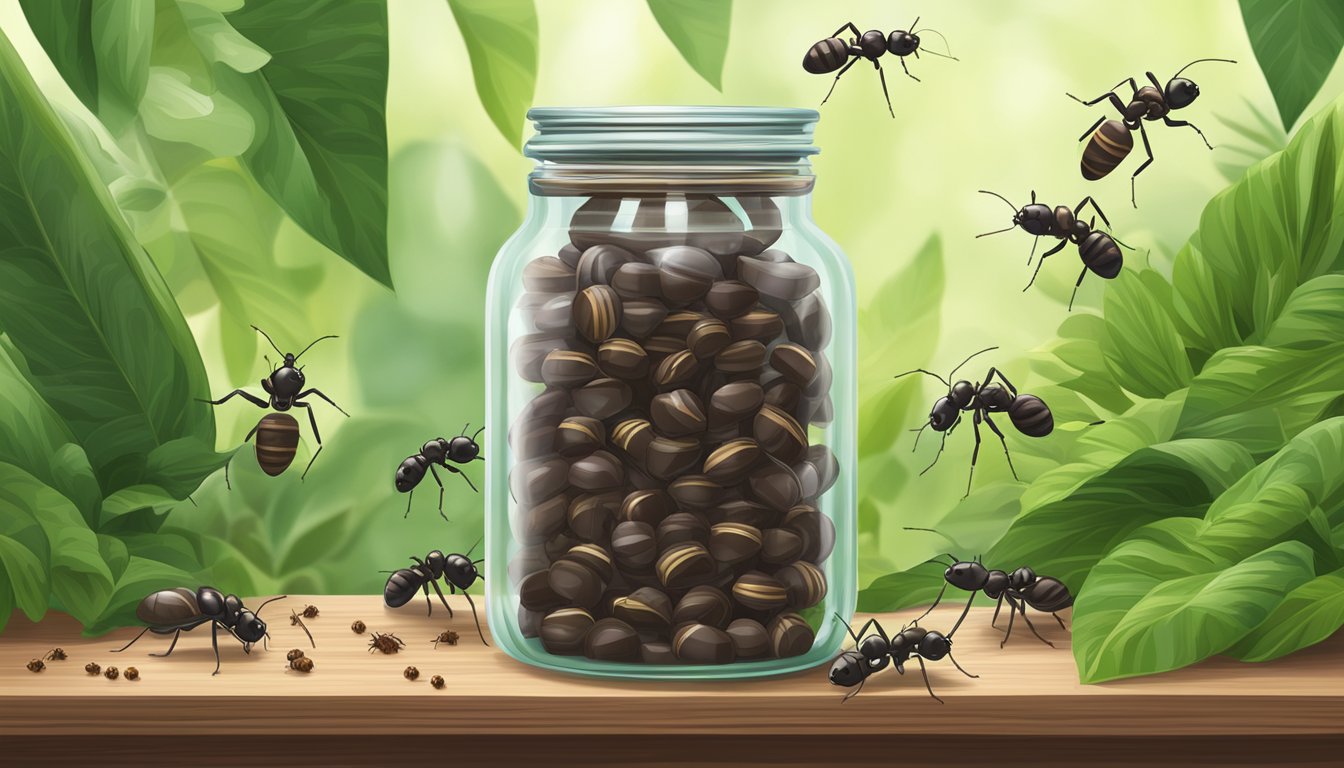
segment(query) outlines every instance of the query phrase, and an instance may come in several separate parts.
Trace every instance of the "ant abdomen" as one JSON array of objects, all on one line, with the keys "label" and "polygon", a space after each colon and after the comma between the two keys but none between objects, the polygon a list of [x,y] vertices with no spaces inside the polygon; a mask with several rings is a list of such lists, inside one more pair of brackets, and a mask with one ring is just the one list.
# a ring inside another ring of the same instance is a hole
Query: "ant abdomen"
[{"label": "ant abdomen", "polygon": [[1028,394],[1022,394],[1015,398],[1008,408],[1009,417],[1018,431],[1032,437],[1043,437],[1049,435],[1053,430],[1054,425],[1052,413],[1046,404],[1038,397]]}]

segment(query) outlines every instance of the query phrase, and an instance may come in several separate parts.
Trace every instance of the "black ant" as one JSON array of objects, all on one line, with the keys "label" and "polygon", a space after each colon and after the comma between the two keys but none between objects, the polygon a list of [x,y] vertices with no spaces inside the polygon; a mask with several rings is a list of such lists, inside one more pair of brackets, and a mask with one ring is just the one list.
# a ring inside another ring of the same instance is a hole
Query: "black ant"
[{"label": "black ant", "polygon": [[[1002,604],[1006,600],[1010,606],[1010,621],[1000,647],[1005,645],[1011,635],[1014,613],[1020,613],[1035,636],[1049,646],[1054,647],[1052,643],[1040,635],[1026,614],[1025,606],[1053,615],[1063,630],[1068,628],[1055,612],[1071,607],[1074,599],[1067,586],[1056,578],[1038,575],[1029,567],[1020,567],[1010,574],[1004,571],[987,569],[978,559],[964,562],[954,555],[948,554],[951,559],[944,574],[945,583],[937,598],[921,618],[928,615],[940,602],[949,584],[960,589],[971,592],[971,597],[967,604],[968,611],[977,591],[983,591],[989,598],[998,600],[991,624],[995,629]],[[918,530],[944,535],[933,529],[923,528],[906,528],[906,530]]]},{"label": "black ant", "polygon": [[[916,448],[923,430],[930,427],[943,434],[942,442],[933,462],[919,474],[924,474],[936,464],[945,446],[946,438],[962,420],[962,411],[974,412],[975,448],[972,457],[966,495],[969,495],[981,442],[979,426],[982,421],[998,436],[1004,449],[1012,475],[1017,478],[1003,433],[990,417],[991,413],[1007,413],[1015,428],[1023,434],[1034,437],[1044,437],[1053,431],[1053,417],[1048,407],[1040,398],[1029,394],[1019,394],[1014,386],[997,368],[991,367],[982,381],[973,384],[965,380],[951,382],[957,371],[973,358],[999,347],[990,347],[973,354],[956,367],[946,378],[922,368],[906,372],[893,377],[898,378],[914,373],[922,373],[934,377],[948,387],[948,394],[935,402],[926,425],[910,431],[918,432],[915,443]],[[996,376],[1004,386],[992,384]]]},{"label": "black ant", "polygon": [[[905,73],[918,82],[919,78],[910,73],[904,58],[912,54],[919,58],[920,40],[917,32],[930,31],[942,37],[941,33],[931,29],[910,31],[896,30],[885,36],[879,29],[862,32],[851,22],[847,22],[828,38],[816,43],[808,50],[803,61],[803,68],[811,74],[825,74],[840,69],[822,104],[826,103],[842,75],[861,59],[869,60],[879,73],[883,90],[891,116],[895,117],[891,104],[884,73],[878,59],[887,53],[897,56]],[[855,35],[847,44],[839,35],[847,29]],[[925,52],[946,58],[958,60],[949,54],[940,53],[925,48]],[[919,17],[910,28],[917,27]]]},{"label": "black ant", "polygon": [[[951,655],[952,637],[966,617],[965,611],[947,635],[918,626],[918,619],[905,627],[893,638],[889,638],[878,621],[872,618],[856,633],[842,617],[836,615],[845,625],[855,643],[855,650],[843,652],[833,663],[829,672],[831,684],[847,687],[859,686],[843,698],[842,703],[859,694],[868,677],[893,663],[897,672],[903,675],[905,662],[913,656],[918,662],[929,694],[940,703],[945,703],[931,689],[924,660],[936,661],[946,657],[965,675],[972,678],[979,678],[963,669]],[[875,628],[878,634],[865,636],[869,627]]]},{"label": "black ant", "polygon": [[[1072,98],[1089,107],[1108,99],[1121,116],[1121,120],[1107,119],[1104,115],[1080,136],[1079,142],[1092,136],[1081,158],[1081,173],[1086,180],[1095,180],[1105,177],[1126,158],[1133,148],[1132,132],[1138,130],[1142,139],[1147,158],[1131,176],[1131,202],[1137,208],[1135,193],[1136,177],[1154,161],[1143,121],[1161,120],[1169,127],[1189,127],[1196,132],[1209,149],[1213,149],[1200,129],[1188,121],[1174,120],[1168,116],[1171,111],[1185,108],[1195,101],[1200,92],[1196,83],[1179,75],[1195,63],[1208,62],[1238,63],[1229,59],[1208,58],[1196,60],[1182,68],[1163,86],[1151,71],[1145,74],[1152,84],[1139,88],[1133,76],[1123,80],[1107,92],[1089,101],[1067,93]],[[1133,95],[1127,104],[1114,92],[1125,83],[1129,83]]]},{"label": "black ant", "polygon": [[464,465],[476,460],[484,461],[476,440],[485,427],[479,428],[473,436],[467,437],[468,421],[460,435],[449,440],[439,437],[425,443],[418,454],[408,457],[396,469],[395,484],[398,491],[409,493],[407,510],[404,517],[408,517],[415,487],[423,480],[427,470],[433,477],[440,489],[438,508],[440,516],[449,521],[443,510],[444,486],[435,469],[435,465],[441,466],[450,472],[461,476],[475,492],[479,492],[467,475],[448,461]]},{"label": "black ant", "polygon": [[[286,412],[292,408],[306,408],[318,447],[311,458],[300,479],[305,477],[322,448],[322,442],[311,404],[302,401],[304,397],[315,395],[326,401],[347,417],[350,415],[317,388],[304,390],[306,380],[301,366],[294,367],[299,358],[321,340],[339,338],[329,334],[312,342],[297,355],[281,352],[267,333],[254,325],[250,326],[263,336],[283,359],[282,366],[272,365],[272,373],[260,383],[270,399],[265,400],[239,388],[218,400],[200,400],[213,405],[221,405],[237,395],[262,409],[271,408],[278,412],[265,415],[245,438],[245,443],[257,435],[256,451],[259,465],[268,475],[276,476],[284,472],[293,460],[298,441],[298,422]],[[227,463],[225,469],[226,486],[230,487]],[[263,356],[269,365],[269,357]]]},{"label": "black ant", "polygon": [[1027,262],[1030,266],[1040,236],[1050,236],[1061,240],[1058,244],[1043,254],[1024,292],[1032,286],[1046,258],[1057,253],[1070,243],[1077,245],[1084,268],[1077,281],[1069,303],[1070,312],[1079,286],[1089,271],[1105,279],[1112,279],[1118,276],[1123,266],[1123,257],[1118,245],[1130,248],[1108,233],[1094,229],[1095,218],[1089,223],[1080,218],[1085,207],[1091,205],[1109,230],[1111,224],[1091,195],[1085,197],[1072,210],[1066,206],[1058,206],[1052,209],[1048,205],[1037,203],[1035,190],[1031,191],[1031,204],[1019,209],[1002,195],[988,190],[978,190],[982,193],[997,197],[1009,205],[1014,211],[1011,227],[980,234],[977,238],[1009,231],[1018,227],[1035,237]]},{"label": "black ant", "polygon": [[424,560],[414,557],[415,566],[391,572],[385,586],[384,599],[388,607],[397,608],[406,604],[422,589],[426,599],[429,615],[432,615],[432,602],[429,597],[429,589],[431,585],[452,619],[453,613],[437,582],[438,578],[446,581],[452,594],[460,590],[471,606],[478,633],[483,643],[487,645],[473,601],[466,590],[478,580],[485,581],[476,566],[484,559],[471,560],[470,556],[480,540],[465,554],[445,554],[438,550],[430,551]]}]

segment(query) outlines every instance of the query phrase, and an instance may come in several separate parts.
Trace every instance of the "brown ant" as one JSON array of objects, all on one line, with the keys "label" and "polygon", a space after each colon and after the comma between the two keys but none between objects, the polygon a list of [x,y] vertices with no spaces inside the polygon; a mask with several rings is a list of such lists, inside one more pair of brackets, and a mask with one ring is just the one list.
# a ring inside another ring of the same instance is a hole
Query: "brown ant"
[{"label": "brown ant", "polygon": [[384,654],[396,654],[400,649],[405,647],[405,642],[393,634],[389,633],[386,634],[374,632],[369,643],[369,652],[376,650]]}]

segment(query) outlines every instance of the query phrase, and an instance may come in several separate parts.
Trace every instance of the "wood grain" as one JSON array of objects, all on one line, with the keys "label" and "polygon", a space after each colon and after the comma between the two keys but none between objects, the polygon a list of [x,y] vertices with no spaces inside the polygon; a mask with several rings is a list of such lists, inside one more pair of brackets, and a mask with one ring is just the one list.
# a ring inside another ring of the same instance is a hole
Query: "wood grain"
[{"label": "wood grain", "polygon": [[[779,739],[817,737],[818,746],[892,736],[957,739],[1070,737],[1115,742],[1141,737],[1222,737],[1226,741],[1310,733],[1328,741],[1344,735],[1344,635],[1277,662],[1251,665],[1221,658],[1172,674],[1086,687],[1078,684],[1067,633],[1050,621],[1037,624],[1056,647],[1049,648],[1023,631],[1000,651],[1001,634],[989,627],[989,609],[974,611],[956,637],[955,656],[977,679],[965,678],[946,662],[930,663],[930,680],[946,706],[930,699],[914,666],[903,677],[890,670],[872,678],[862,694],[842,705],[843,690],[828,684],[825,667],[769,680],[683,683],[591,680],[533,669],[479,643],[465,601],[455,597],[456,619],[426,616],[418,602],[399,610],[384,609],[378,597],[294,596],[270,606],[271,650],[245,654],[233,638],[221,638],[222,673],[216,677],[207,628],[185,634],[170,658],[150,658],[167,647],[167,638],[148,635],[124,654],[110,653],[135,635],[131,629],[83,640],[73,619],[55,613],[36,626],[16,614],[0,641],[0,736],[127,737],[139,734],[248,734],[252,737],[442,734],[478,738],[501,734],[532,738],[611,737],[613,743],[643,736],[669,738],[686,733],[719,738]],[[397,655],[369,654],[368,639],[349,630],[352,620],[363,619],[370,631],[395,632],[408,645]],[[82,669],[88,661],[139,669],[139,682],[91,677]],[[315,650],[286,616],[311,601],[321,614],[307,622],[318,642]],[[310,675],[285,670],[284,652],[300,646],[317,664]],[[23,665],[58,645],[70,659],[50,662],[44,673],[29,673]],[[462,635],[458,645],[433,647],[432,638],[449,625]],[[951,626],[958,609],[937,609],[925,626]],[[447,678],[448,688],[436,692],[427,681],[435,673]],[[401,674],[408,664],[420,668],[420,681],[408,682]],[[880,616],[885,626],[899,628],[903,617]]]}]

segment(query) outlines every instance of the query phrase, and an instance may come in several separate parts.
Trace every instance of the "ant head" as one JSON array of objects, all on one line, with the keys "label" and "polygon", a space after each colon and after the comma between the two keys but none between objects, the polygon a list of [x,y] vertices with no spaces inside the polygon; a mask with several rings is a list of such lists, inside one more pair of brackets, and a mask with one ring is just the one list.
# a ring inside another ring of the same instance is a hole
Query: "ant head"
[{"label": "ant head", "polygon": [[916,34],[903,30],[896,30],[891,33],[887,39],[886,44],[887,50],[891,53],[898,56],[906,56],[916,51],[920,44],[920,38]]},{"label": "ant head", "polygon": [[956,562],[945,571],[944,578],[949,584],[966,591],[973,591],[981,589],[987,581],[989,575],[988,570],[978,561],[961,561],[954,558]]},{"label": "ant head", "polygon": [[942,397],[936,402],[931,410],[929,418],[929,425],[937,432],[945,432],[954,424],[959,414],[959,407],[947,397]]},{"label": "ant head", "polygon": [[235,633],[245,642],[254,643],[261,641],[266,634],[267,625],[256,614],[249,610],[244,610],[239,613],[237,623],[234,628]]},{"label": "ant head", "polygon": [[396,471],[395,478],[395,484],[398,492],[407,492],[415,488],[425,475],[425,468],[413,458],[409,458],[402,462]]},{"label": "ant head", "polygon": [[862,682],[869,673],[867,660],[857,651],[848,651],[841,654],[833,663],[829,672],[829,679],[832,684],[845,687],[852,687]]},{"label": "ant head", "polygon": [[1033,202],[1019,210],[1014,217],[1014,223],[1033,236],[1042,236],[1049,233],[1051,222],[1054,216],[1054,212],[1048,205],[1034,202],[1034,192],[1033,194]]},{"label": "ant head", "polygon": [[887,51],[886,36],[879,30],[870,30],[863,33],[859,39],[858,44],[863,56],[870,59],[875,59],[883,54]]},{"label": "ant head", "polygon": [[458,436],[452,439],[448,447],[447,456],[451,461],[461,464],[468,463],[476,459],[480,451],[479,445],[470,437]]},{"label": "ant head", "polygon": [[1164,98],[1168,106],[1172,109],[1181,109],[1193,103],[1200,94],[1198,84],[1186,78],[1175,77],[1167,83],[1165,87]]},{"label": "ant head", "polygon": [[917,651],[921,657],[931,660],[938,660],[947,656],[950,652],[951,640],[937,631],[930,631],[918,642]]}]

